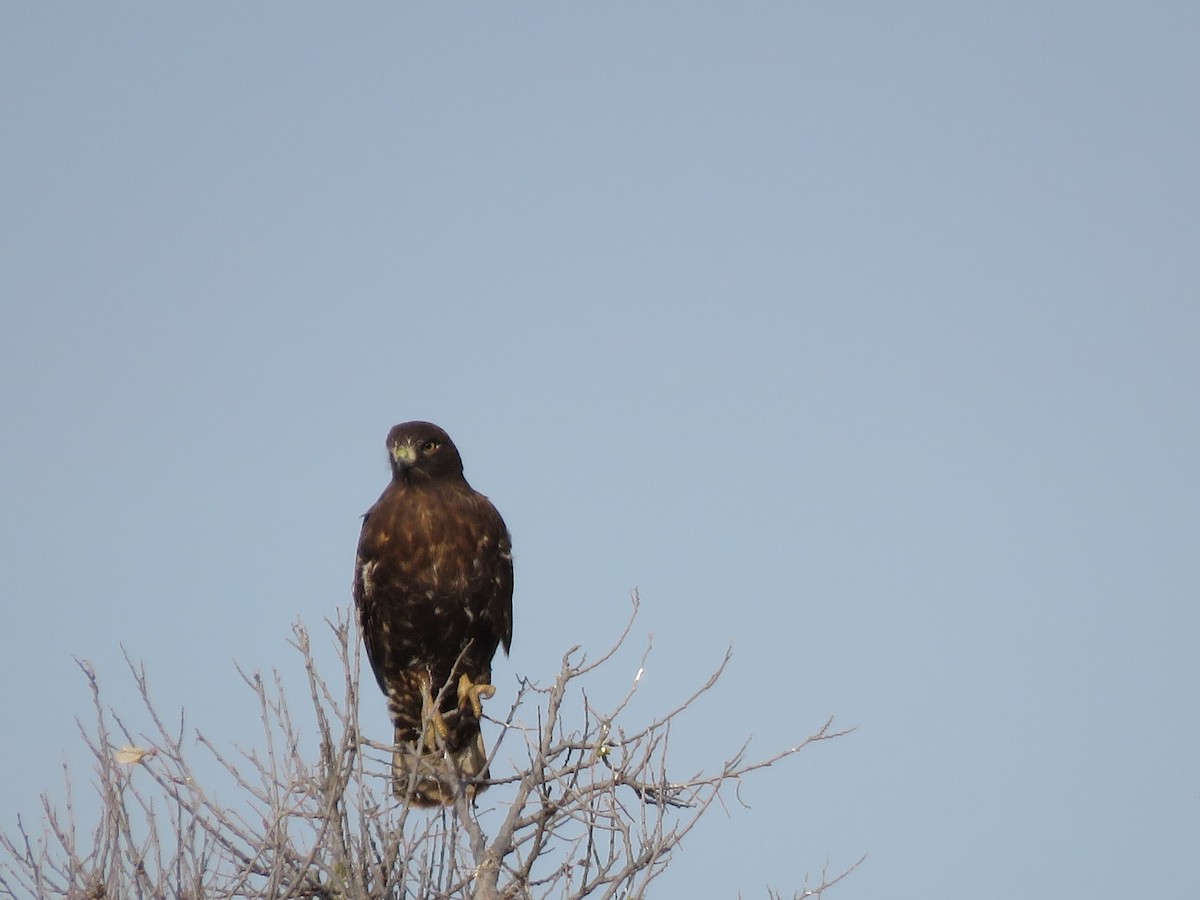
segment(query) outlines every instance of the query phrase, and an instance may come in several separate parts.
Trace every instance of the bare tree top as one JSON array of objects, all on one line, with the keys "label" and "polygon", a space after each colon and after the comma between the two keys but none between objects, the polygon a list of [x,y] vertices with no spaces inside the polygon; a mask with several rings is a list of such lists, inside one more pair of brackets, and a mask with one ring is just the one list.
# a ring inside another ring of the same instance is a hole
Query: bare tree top
[{"label": "bare tree top", "polygon": [[[589,700],[588,684],[603,682],[618,650],[627,643],[637,609],[636,593],[629,621],[612,645],[590,662],[578,646],[563,655],[559,670],[541,684],[522,677],[488,756],[494,773],[511,760],[513,773],[492,778],[486,804],[472,802],[471,777],[460,774],[452,807],[440,813],[415,809],[394,799],[389,784],[392,746],[362,738],[358,725],[360,659],[353,615],[342,611],[328,625],[342,666],[332,683],[316,669],[309,631],[298,621],[291,638],[306,673],[315,734],[298,729],[280,678],[239,670],[261,713],[264,741],[253,749],[230,751],[158,713],[143,668],[128,663],[154,730],[135,734],[104,704],[96,674],[86,662],[80,664],[92,690],[96,723],[80,730],[94,757],[103,813],[92,833],[82,836],[74,817],[69,780],[64,808],[43,797],[44,830],[29,830],[21,819],[14,834],[0,834],[0,892],[10,897],[343,898],[354,900],[469,898],[632,898],[644,896],[647,886],[669,866],[681,841],[712,806],[736,795],[743,778],[775,766],[813,744],[848,734],[829,718],[793,745],[760,758],[748,755],[749,741],[709,770],[681,777],[670,770],[671,730],[721,678],[729,661],[728,653],[707,680],[665,714],[646,722],[630,722],[629,708],[651,654],[648,645],[627,691],[611,706],[597,710]],[[199,779],[192,760],[197,747],[225,771],[239,790],[235,801],[223,804]],[[818,897],[858,863],[803,888],[795,897]]]}]

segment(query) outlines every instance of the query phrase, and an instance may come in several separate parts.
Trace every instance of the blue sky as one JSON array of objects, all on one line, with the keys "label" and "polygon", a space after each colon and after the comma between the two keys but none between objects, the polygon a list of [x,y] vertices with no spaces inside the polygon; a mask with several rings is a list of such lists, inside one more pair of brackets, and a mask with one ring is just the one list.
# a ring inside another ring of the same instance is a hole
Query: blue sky
[{"label": "blue sky", "polygon": [[[496,678],[547,677],[572,643],[601,649],[623,623],[634,586],[656,647],[643,687],[647,712],[667,710],[734,647],[729,674],[676,744],[681,762],[717,764],[750,733],[764,756],[807,735],[830,713],[859,731],[746,783],[747,810],[715,815],[691,835],[660,889],[667,896],[728,896],[799,887],[804,873],[870,856],[837,897],[1104,897],[1131,883],[1145,896],[1183,896],[1200,884],[1200,702],[1200,402],[1200,67],[1195,4],[729,4],[265,5],[13,5],[0,32],[2,211],[0,654],[6,662],[0,803],[6,826],[59,788],[63,760],[87,773],[73,719],[89,712],[75,656],[93,660],[115,706],[132,706],[120,648],[146,663],[158,703],[228,743],[252,741],[256,716],[230,661],[265,670],[294,664],[284,639],[297,615],[314,627],[348,598],[358,519],[388,478],[382,439],[394,422],[427,417],[456,438],[470,480],[500,507],[515,538],[517,581],[514,653]],[[368,698],[363,721],[385,735],[384,704]]]}]

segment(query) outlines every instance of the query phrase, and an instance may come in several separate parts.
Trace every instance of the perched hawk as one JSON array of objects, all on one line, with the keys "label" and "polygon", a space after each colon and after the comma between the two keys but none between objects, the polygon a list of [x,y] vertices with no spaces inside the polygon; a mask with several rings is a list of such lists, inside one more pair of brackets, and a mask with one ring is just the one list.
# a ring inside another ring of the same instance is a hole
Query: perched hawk
[{"label": "perched hawk", "polygon": [[465,780],[468,797],[485,789],[489,773],[480,729],[481,699],[492,696],[491,661],[499,644],[508,652],[511,643],[513,574],[510,537],[501,516],[485,496],[474,491],[464,478],[460,454],[446,432],[431,423],[416,421],[394,426],[386,437],[393,479],[365,516],[357,553],[353,591],[368,657],[396,728],[392,786],[399,797],[420,806],[452,805],[459,778]]}]

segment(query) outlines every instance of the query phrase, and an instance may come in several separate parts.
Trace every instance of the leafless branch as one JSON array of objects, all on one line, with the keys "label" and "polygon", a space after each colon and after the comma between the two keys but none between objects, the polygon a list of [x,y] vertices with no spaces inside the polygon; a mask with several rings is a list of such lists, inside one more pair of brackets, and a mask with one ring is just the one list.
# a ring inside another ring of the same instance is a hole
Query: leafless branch
[{"label": "leafless branch", "polygon": [[[669,756],[672,729],[722,677],[730,660],[728,652],[704,684],[655,720],[629,728],[630,707],[652,655],[649,641],[627,692],[603,710],[590,699],[586,687],[603,679],[632,630],[638,602],[636,593],[629,620],[615,642],[592,662],[576,647],[563,656],[558,672],[544,684],[522,677],[490,749],[489,765],[514,774],[492,779],[486,806],[471,801],[467,781],[460,778],[454,806],[433,812],[399,804],[391,794],[391,744],[368,740],[358,730],[360,643],[353,616],[343,611],[328,625],[341,665],[340,682],[328,680],[318,671],[308,630],[297,622],[288,641],[302,659],[313,725],[299,727],[279,674],[237,669],[258,708],[263,738],[255,748],[227,750],[184,721],[164,718],[152,701],[146,672],[125,656],[151,729],[138,733],[103,702],[96,674],[88,662],[78,662],[91,691],[95,721],[80,731],[94,759],[101,814],[91,834],[80,834],[68,772],[61,807],[44,797],[42,829],[32,831],[20,817],[13,832],[0,832],[0,896],[67,898],[319,898],[345,900],[502,900],[522,898],[637,898],[668,866],[679,843],[727,789],[735,791],[747,775],[772,767],[814,743],[846,735],[829,719],[801,742],[764,758],[748,759],[748,742],[713,770],[673,778]],[[832,878],[823,871],[819,884],[794,896],[817,897],[860,864],[861,860]],[[234,802],[218,800],[218,780],[234,790]]]}]

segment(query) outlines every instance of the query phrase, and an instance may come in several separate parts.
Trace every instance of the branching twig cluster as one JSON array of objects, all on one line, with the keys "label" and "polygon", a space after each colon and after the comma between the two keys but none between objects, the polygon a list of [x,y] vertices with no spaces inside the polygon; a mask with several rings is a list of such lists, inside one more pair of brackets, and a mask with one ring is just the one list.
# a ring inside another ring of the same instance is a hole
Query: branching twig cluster
[{"label": "branching twig cluster", "polygon": [[[466,898],[638,898],[670,862],[673,850],[710,807],[747,775],[797,753],[809,744],[845,735],[828,720],[809,738],[768,758],[748,760],[746,744],[713,771],[679,779],[668,775],[670,728],[722,675],[729,655],[701,688],[665,715],[643,726],[629,729],[624,720],[646,664],[646,655],[628,692],[610,710],[594,709],[585,686],[627,641],[633,618],[610,650],[591,663],[575,648],[564,655],[558,674],[544,686],[523,678],[490,752],[493,774],[511,759],[516,774],[494,779],[491,790],[473,807],[462,790],[454,807],[440,812],[412,809],[394,800],[389,779],[391,746],[363,739],[358,730],[359,640],[352,616],[343,612],[330,625],[342,665],[341,682],[331,686],[316,669],[306,628],[294,625],[292,643],[303,659],[316,727],[315,736],[300,733],[280,680],[238,670],[260,706],[264,744],[232,755],[178,721],[165,721],[152,702],[145,671],[128,661],[153,729],[136,735],[103,701],[95,673],[86,662],[79,663],[91,688],[97,722],[81,732],[95,759],[102,814],[91,836],[81,836],[76,824],[69,775],[62,809],[44,796],[40,831],[19,819],[12,833],[0,832],[0,895],[71,898],[345,898],[351,900]],[[197,743],[233,781],[238,801],[226,804],[205,787],[190,760]],[[796,896],[816,896],[842,877],[822,875],[821,884]]]}]

